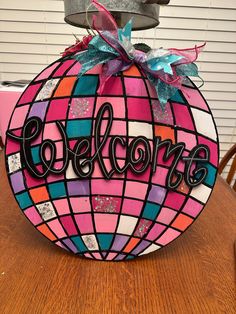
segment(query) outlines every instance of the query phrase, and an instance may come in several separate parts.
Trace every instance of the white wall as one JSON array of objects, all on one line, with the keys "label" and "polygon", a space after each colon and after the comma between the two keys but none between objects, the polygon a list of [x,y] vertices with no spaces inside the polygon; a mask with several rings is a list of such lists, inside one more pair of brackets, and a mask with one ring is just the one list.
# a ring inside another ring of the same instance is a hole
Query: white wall
[{"label": "white wall", "polygon": [[[161,24],[158,29],[134,33],[134,42],[144,41],[152,47],[174,47],[183,48],[193,46],[197,43],[207,42],[207,46],[200,57],[198,64],[205,84],[202,90],[212,109],[219,131],[221,146],[221,157],[236,140],[236,0],[171,0],[171,5],[161,8]],[[48,64],[55,60],[66,47],[74,42],[73,33],[83,36],[84,31],[68,25],[64,22],[64,8],[62,0],[0,0],[0,80],[31,79]]]}]

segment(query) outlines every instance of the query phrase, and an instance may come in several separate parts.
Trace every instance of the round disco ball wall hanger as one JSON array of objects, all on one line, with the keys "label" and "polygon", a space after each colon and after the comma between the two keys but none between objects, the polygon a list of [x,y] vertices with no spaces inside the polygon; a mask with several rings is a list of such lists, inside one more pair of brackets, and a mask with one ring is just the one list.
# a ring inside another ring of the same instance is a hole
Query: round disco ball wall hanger
[{"label": "round disco ball wall hanger", "polygon": [[[136,46],[131,41],[132,19],[123,28],[119,28],[114,18],[103,5],[93,0],[95,18],[91,21],[94,35],[90,35],[65,50],[62,57],[46,68],[29,84],[16,105],[9,124],[6,140],[6,168],[12,190],[23,213],[40,233],[60,247],[81,256],[98,260],[116,261],[127,260],[156,251],[167,245],[184,233],[198,217],[208,201],[216,180],[219,154],[218,135],[210,109],[199,90],[189,77],[198,77],[197,58],[204,46],[184,49],[153,49],[143,44]],[[136,11],[154,5],[137,3]],[[113,8],[120,8],[116,1],[102,1],[108,5],[113,3]],[[67,1],[82,5],[87,1]],[[131,1],[118,1],[128,6]],[[135,24],[142,28],[143,24]]]}]

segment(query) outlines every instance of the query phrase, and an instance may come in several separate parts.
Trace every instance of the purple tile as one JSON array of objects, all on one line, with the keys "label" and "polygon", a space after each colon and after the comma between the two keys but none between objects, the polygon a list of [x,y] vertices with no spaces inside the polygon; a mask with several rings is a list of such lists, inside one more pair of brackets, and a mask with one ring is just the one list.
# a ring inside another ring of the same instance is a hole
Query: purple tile
[{"label": "purple tile", "polygon": [[166,193],[166,189],[162,187],[153,185],[151,191],[149,193],[148,200],[155,203],[162,204],[164,200]]},{"label": "purple tile", "polygon": [[89,195],[90,191],[89,186],[89,181],[87,180],[78,180],[76,181],[71,181],[67,183],[68,193],[70,196],[74,196]]},{"label": "purple tile", "polygon": [[121,251],[127,242],[128,242],[129,238],[130,237],[126,236],[117,235],[115,238],[113,245],[111,249],[112,252],[112,250],[117,251]]},{"label": "purple tile", "polygon": [[127,256],[123,254],[119,254],[114,260],[116,261],[120,261],[125,259],[126,257]]},{"label": "purple tile", "polygon": [[137,255],[141,252],[145,250],[150,244],[150,242],[143,240],[131,253],[135,255]]},{"label": "purple tile", "polygon": [[22,172],[18,172],[10,176],[11,183],[13,188],[14,192],[17,193],[24,190],[25,189],[23,177]]},{"label": "purple tile", "polygon": [[34,116],[39,117],[42,121],[44,120],[47,108],[49,102],[47,100],[46,102],[42,102],[34,103],[30,110],[29,117],[29,118]]},{"label": "purple tile", "polygon": [[66,247],[68,247],[75,253],[79,252],[78,251],[77,249],[70,239],[66,239],[62,241],[68,246]]}]

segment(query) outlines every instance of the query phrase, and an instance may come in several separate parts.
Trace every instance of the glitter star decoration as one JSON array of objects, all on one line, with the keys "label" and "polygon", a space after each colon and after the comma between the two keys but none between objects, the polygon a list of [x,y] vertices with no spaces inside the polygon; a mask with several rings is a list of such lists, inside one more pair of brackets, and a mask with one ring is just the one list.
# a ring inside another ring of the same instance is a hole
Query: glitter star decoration
[{"label": "glitter star decoration", "polygon": [[73,118],[77,118],[82,117],[88,113],[89,111],[90,104],[88,99],[84,98],[82,99],[74,99],[74,100],[70,106],[70,112]]},{"label": "glitter star decoration", "polygon": [[95,207],[94,211],[103,212],[112,213],[116,212],[118,202],[112,197],[104,197],[99,196],[95,197]]}]

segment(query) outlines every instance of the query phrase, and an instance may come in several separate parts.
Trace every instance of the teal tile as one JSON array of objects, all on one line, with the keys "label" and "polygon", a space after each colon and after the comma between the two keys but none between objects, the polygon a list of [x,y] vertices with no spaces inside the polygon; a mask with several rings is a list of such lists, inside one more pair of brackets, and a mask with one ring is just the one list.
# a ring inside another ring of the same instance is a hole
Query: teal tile
[{"label": "teal tile", "polygon": [[[206,177],[203,182],[203,183],[207,184],[207,185],[212,187],[214,185],[216,178],[217,173],[217,169],[209,163],[202,163],[200,164],[199,162],[198,167],[199,169],[199,167],[203,167],[207,168],[208,172],[207,176]],[[196,175],[196,178],[200,178],[198,177],[202,174],[200,173]]]},{"label": "teal tile", "polygon": [[92,120],[88,119],[89,120],[69,120],[67,123],[66,130],[68,138],[87,137],[91,136],[91,134]]},{"label": "teal tile", "polygon": [[90,75],[84,75],[79,79],[76,87],[74,92],[74,96],[87,95],[95,95],[96,93],[97,88],[98,84],[98,76]]},{"label": "teal tile", "polygon": [[33,205],[33,204],[29,196],[28,192],[26,192],[16,195],[16,198],[21,209],[24,209],[29,207]]},{"label": "teal tile", "polygon": [[58,198],[65,197],[67,195],[65,187],[65,184],[62,182],[58,182],[60,183],[53,183],[48,185],[50,195],[52,199],[56,199]]},{"label": "teal tile", "polygon": [[84,252],[88,251],[87,247],[85,246],[83,241],[82,241],[81,237],[78,236],[73,238],[72,236],[72,240],[77,248],[80,252]]},{"label": "teal tile", "polygon": [[31,150],[32,157],[34,165],[35,164],[39,164],[41,162],[40,155],[40,146],[35,146],[37,147],[32,147]]},{"label": "teal tile", "polygon": [[154,204],[147,202],[145,206],[143,214],[143,218],[149,219],[151,220],[155,220],[160,210],[160,206],[156,204]]},{"label": "teal tile", "polygon": [[186,104],[186,102],[179,91],[177,91],[171,98],[170,100],[173,102],[182,103],[182,104]]},{"label": "teal tile", "polygon": [[102,251],[103,250],[108,250],[110,248],[113,237],[113,234],[99,234],[97,235],[98,239],[99,245]]}]

